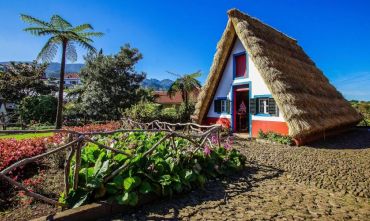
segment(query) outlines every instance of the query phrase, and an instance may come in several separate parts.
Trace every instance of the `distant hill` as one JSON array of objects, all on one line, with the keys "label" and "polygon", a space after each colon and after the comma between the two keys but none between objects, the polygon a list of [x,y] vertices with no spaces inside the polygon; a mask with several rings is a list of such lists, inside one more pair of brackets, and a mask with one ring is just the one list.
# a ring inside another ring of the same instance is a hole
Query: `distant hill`
[{"label": "distant hill", "polygon": [[[173,82],[173,81],[169,79],[165,79],[161,80],[150,78],[152,79],[146,79],[142,82],[142,86],[145,88],[149,88],[155,90],[168,90],[168,89]],[[55,78],[59,78],[60,70],[60,63],[52,62],[52,64],[51,62],[46,70],[46,75],[49,79],[51,77]],[[80,72],[80,71],[84,66],[84,64],[78,63],[74,64],[66,64],[66,73],[76,72]],[[0,64],[7,64],[10,62],[0,62]]]},{"label": "distant hill", "polygon": [[[46,70],[46,76],[49,77],[59,78],[60,70],[60,63],[53,63],[55,62],[51,63],[50,64]],[[66,64],[66,67],[65,72],[68,73],[75,72],[79,73],[81,69],[84,65],[84,64],[77,63],[75,64]]]},{"label": "distant hill", "polygon": [[[46,70],[46,76],[49,77],[59,78],[60,68],[60,63],[54,62],[51,62]],[[85,65],[84,64],[78,63],[74,64],[66,64],[66,73],[75,72],[80,72],[81,68]],[[9,62],[0,62],[0,64],[9,64]],[[28,63],[28,61],[27,61],[23,63]]]},{"label": "distant hill", "polygon": [[173,82],[172,80],[168,79],[161,80],[150,78],[152,79],[146,79],[142,82],[142,86],[145,88],[149,88],[155,90],[168,90],[171,85]]}]

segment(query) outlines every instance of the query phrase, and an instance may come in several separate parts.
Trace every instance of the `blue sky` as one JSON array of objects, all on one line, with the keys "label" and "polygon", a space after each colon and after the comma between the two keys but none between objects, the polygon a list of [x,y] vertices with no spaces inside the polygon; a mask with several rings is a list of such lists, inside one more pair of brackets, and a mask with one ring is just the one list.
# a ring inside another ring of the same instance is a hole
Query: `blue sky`
[{"label": "blue sky", "polygon": [[[2,0],[0,10],[2,27],[0,31],[0,61],[7,61],[11,60],[22,61],[35,59],[46,38],[37,38],[21,31],[26,26],[19,18],[19,14],[23,13],[47,20],[54,14],[59,14],[75,25],[83,23],[90,23],[94,26],[95,30],[104,32],[105,36],[96,40],[94,44],[96,48],[103,48],[105,54],[117,53],[120,46],[129,43],[140,50],[145,58],[138,64],[138,69],[146,72],[149,78],[175,78],[166,71],[182,74],[201,70],[203,74],[200,80],[204,82],[211,64],[216,45],[225,27],[227,20],[226,11],[231,8],[237,8],[295,38],[335,86],[349,99],[370,100],[370,1],[366,0],[337,1],[331,0],[308,0],[304,1],[288,0],[268,0],[262,1],[258,0],[240,1],[233,0],[153,1],[132,1],[114,0],[106,1],[92,0],[88,1],[54,0],[42,0],[32,1],[16,0],[8,1]],[[78,62],[83,62],[83,55],[86,51],[80,50]]]}]

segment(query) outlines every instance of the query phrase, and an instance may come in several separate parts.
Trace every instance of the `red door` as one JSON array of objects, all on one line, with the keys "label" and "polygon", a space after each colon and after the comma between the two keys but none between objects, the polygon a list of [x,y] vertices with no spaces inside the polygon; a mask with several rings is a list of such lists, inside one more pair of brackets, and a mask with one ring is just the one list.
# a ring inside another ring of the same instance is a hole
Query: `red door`
[{"label": "red door", "polygon": [[244,89],[236,89],[234,92],[234,109],[233,113],[234,117],[233,118],[234,122],[233,123],[234,131],[237,132],[248,132],[249,130],[249,91]]}]

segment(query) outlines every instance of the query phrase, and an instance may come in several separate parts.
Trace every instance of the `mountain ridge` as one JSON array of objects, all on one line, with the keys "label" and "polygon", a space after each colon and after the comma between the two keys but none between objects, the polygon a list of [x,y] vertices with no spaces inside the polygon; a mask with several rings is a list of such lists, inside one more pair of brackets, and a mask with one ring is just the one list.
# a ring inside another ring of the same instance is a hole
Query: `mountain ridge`
[{"label": "mountain ridge", "polygon": [[[142,86],[145,88],[149,88],[155,90],[168,90],[171,85],[173,82],[172,80],[168,79],[159,80],[154,78],[148,78],[150,79],[146,79],[142,82]],[[56,62],[51,62],[53,63],[50,63],[46,70],[46,77],[49,78],[59,78],[60,70],[60,63]],[[80,71],[84,66],[84,64],[80,63],[75,63],[71,64],[66,64],[66,73],[79,73]],[[0,62],[0,64],[4,65],[10,63],[10,61],[6,62]],[[14,62],[30,63],[30,61],[16,61]]]}]

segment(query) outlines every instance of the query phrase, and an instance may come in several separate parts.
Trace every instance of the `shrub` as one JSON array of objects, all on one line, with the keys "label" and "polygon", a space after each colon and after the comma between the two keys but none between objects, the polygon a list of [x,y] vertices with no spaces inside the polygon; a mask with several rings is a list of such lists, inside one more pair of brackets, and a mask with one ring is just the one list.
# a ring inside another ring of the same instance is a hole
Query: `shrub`
[{"label": "shrub", "polygon": [[[118,134],[106,137],[96,136],[95,138],[100,142],[135,156],[131,160],[127,155],[121,154],[113,154],[112,151],[100,148],[96,145],[91,143],[82,149],[82,154],[81,169],[79,173],[79,182],[77,190],[70,189],[68,197],[63,194],[61,196],[60,201],[67,204],[71,207],[76,207],[93,201],[97,199],[106,199],[115,201],[119,203],[133,206],[137,205],[139,199],[149,194],[154,194],[158,196],[171,196],[175,193],[180,193],[196,187],[203,187],[206,181],[216,177],[233,174],[244,167],[245,157],[236,150],[232,149],[230,144],[225,144],[224,147],[217,148],[205,147],[204,151],[200,149],[194,153],[189,152],[188,148],[190,144],[187,140],[180,138],[176,138],[175,141],[177,148],[170,148],[171,141],[164,142],[156,148],[152,155],[143,156],[144,153],[162,138],[166,135],[162,133],[151,134],[142,132],[133,132],[128,134]],[[125,164],[129,165],[127,170],[122,171],[106,183],[102,180],[113,171]],[[73,170],[69,176],[73,179]]]},{"label": "shrub", "polygon": [[180,106],[179,111],[179,121],[182,122],[189,122],[191,120],[190,116],[194,113],[195,109],[195,104],[193,103],[189,103],[188,108],[183,102]]},{"label": "shrub", "polygon": [[194,112],[194,105],[190,104],[186,109],[185,104],[181,104],[179,108],[172,107],[164,108],[159,104],[148,102],[139,102],[138,104],[134,105],[130,108],[126,109],[123,115],[132,119],[139,122],[150,122],[156,120],[175,123],[182,122],[189,122],[191,114]]},{"label": "shrub", "polygon": [[141,122],[148,122],[160,119],[160,113],[161,107],[159,104],[148,102],[138,102],[140,103],[136,104],[125,110],[124,115],[134,120]]},{"label": "shrub", "polygon": [[266,133],[261,130],[259,130],[258,134],[258,138],[268,140],[272,142],[274,142],[287,145],[291,145],[293,142],[290,136],[284,136],[271,131],[269,131]]},{"label": "shrub", "polygon": [[20,115],[25,123],[30,123],[31,121],[35,121],[41,123],[53,123],[55,120],[56,113],[57,107],[57,100],[58,99],[53,96],[49,95],[43,95],[39,96],[32,96],[26,97],[22,100],[20,104],[19,111]]},{"label": "shrub", "polygon": [[160,117],[160,121],[170,122],[175,123],[179,121],[179,114],[177,109],[172,107],[168,108],[165,108],[161,110]]}]

